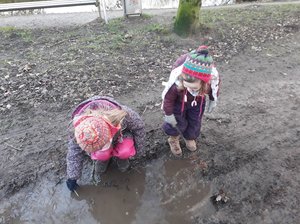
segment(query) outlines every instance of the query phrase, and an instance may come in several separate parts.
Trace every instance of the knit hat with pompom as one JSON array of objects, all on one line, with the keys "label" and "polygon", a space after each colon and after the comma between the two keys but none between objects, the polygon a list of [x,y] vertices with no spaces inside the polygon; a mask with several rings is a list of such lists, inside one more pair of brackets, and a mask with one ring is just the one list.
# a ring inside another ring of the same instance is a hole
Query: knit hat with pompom
[{"label": "knit hat with pompom", "polygon": [[196,50],[194,50],[189,53],[183,65],[182,73],[189,75],[198,79],[202,80],[207,83],[210,81],[213,64],[213,60],[211,56],[209,55],[208,50],[206,46],[201,46]]}]

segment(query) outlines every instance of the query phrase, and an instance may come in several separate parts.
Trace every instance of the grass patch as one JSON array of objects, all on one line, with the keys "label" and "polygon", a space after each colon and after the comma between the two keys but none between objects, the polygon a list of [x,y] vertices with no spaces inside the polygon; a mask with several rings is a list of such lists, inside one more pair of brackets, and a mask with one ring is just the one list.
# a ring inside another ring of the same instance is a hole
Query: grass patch
[{"label": "grass patch", "polygon": [[32,42],[32,33],[28,30],[20,30],[20,31],[16,33],[26,42]]},{"label": "grass patch", "polygon": [[10,33],[16,30],[16,28],[14,27],[9,26],[5,27],[0,27],[0,32],[5,33]]},{"label": "grass patch", "polygon": [[116,18],[118,19],[114,19],[110,20],[108,24],[107,25],[109,31],[113,33],[117,33],[121,31],[122,29],[123,31],[124,26],[123,24],[124,18]]},{"label": "grass patch", "polygon": [[95,35],[97,36],[86,37],[80,38],[79,41],[80,43],[85,44],[93,43],[98,44],[102,44],[107,42],[107,37],[106,37],[103,35]]},{"label": "grass patch", "polygon": [[151,24],[145,27],[145,31],[148,32],[154,32],[159,34],[163,34],[165,35],[170,33],[170,31],[167,27],[162,25],[163,24],[155,23],[153,24]]},{"label": "grass patch", "polygon": [[153,16],[148,14],[142,14],[141,17],[145,19],[149,19],[153,18]]},{"label": "grass patch", "polygon": [[113,35],[111,38],[110,48],[114,50],[118,50],[123,48],[121,47],[123,47],[125,43],[124,44],[124,39],[123,35],[119,35],[121,34],[117,35]]},{"label": "grass patch", "polygon": [[251,6],[244,8],[231,8],[223,9],[225,8],[215,9],[207,9],[201,10],[200,15],[200,22],[202,26],[211,29],[227,29],[236,25],[257,26],[264,27],[264,21],[269,20],[268,22],[272,21],[275,24],[283,20],[288,16],[292,14],[299,13],[300,9],[300,5],[294,4],[283,4],[285,5],[263,6]]},{"label": "grass patch", "polygon": [[16,29],[18,28],[7,26],[9,27],[0,27],[0,33],[2,33],[3,34],[5,38],[20,38],[26,42],[32,42],[32,32],[30,30],[20,29]]}]

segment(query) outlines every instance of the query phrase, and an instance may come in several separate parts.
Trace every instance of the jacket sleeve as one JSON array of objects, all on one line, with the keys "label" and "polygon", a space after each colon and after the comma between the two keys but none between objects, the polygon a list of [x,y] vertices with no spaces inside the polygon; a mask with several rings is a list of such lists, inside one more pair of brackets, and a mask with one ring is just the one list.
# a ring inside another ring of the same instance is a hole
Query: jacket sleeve
[{"label": "jacket sleeve", "polygon": [[176,100],[178,96],[178,91],[176,85],[177,84],[173,84],[166,94],[164,99],[163,102],[163,109],[165,113],[165,115],[169,115],[173,114],[173,111]]},{"label": "jacket sleeve", "polygon": [[126,110],[128,114],[125,119],[127,124],[127,129],[132,133],[134,140],[137,153],[137,155],[138,157],[144,154],[146,150],[145,149],[144,145],[146,134],[145,129],[145,125],[142,119],[137,112],[136,112],[128,107],[125,108],[127,109],[123,108]]},{"label": "jacket sleeve", "polygon": [[67,163],[67,175],[69,179],[73,179],[75,180],[80,179],[83,166],[84,152],[80,147],[75,141],[74,139],[70,138],[69,142],[68,143]]}]

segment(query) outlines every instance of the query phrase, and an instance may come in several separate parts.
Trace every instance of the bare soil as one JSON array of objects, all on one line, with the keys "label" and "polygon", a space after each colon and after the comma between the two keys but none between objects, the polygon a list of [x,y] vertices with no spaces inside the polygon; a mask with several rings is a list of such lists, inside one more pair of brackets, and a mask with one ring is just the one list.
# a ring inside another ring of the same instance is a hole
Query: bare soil
[{"label": "bare soil", "polygon": [[[166,137],[160,128],[163,116],[160,107],[162,87],[161,82],[167,80],[172,64],[178,56],[202,44],[209,45],[222,79],[220,99],[217,109],[211,114],[204,114],[202,133],[198,142],[200,150],[193,154],[184,151],[184,157],[194,160],[196,178],[210,183],[212,187],[212,203],[217,212],[205,216],[199,214],[193,218],[193,223],[299,223],[300,143],[300,82],[299,78],[300,62],[300,8],[298,3],[294,5],[262,6],[251,5],[244,8],[207,10],[203,14],[203,29],[198,33],[182,38],[172,33],[171,25],[174,13],[154,17],[148,16],[112,20],[108,26],[98,20],[79,26],[38,29],[15,29],[10,27],[0,28],[0,114],[0,137],[0,201],[9,201],[13,195],[29,186],[33,187],[44,177],[48,177],[53,183],[64,184],[66,164],[65,158],[66,154],[67,127],[70,120],[70,112],[79,102],[93,95],[109,95],[137,110],[145,120],[147,128],[147,154],[140,160],[133,160],[133,167],[144,166],[166,155],[172,158],[166,143]],[[215,197],[221,189],[229,199],[226,203],[216,202]]]}]

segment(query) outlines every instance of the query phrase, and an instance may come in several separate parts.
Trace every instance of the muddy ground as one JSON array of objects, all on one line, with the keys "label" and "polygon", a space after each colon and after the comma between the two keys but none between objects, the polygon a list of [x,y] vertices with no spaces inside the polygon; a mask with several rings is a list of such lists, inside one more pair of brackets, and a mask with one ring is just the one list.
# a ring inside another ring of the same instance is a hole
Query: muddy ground
[{"label": "muddy ground", "polygon": [[[160,16],[148,16],[113,20],[107,25],[97,19],[85,25],[55,28],[16,29],[11,27],[0,27],[0,93],[1,131],[0,158],[0,201],[0,223],[120,223],[117,218],[128,223],[297,223],[300,219],[299,210],[300,168],[300,126],[299,122],[300,86],[299,72],[300,68],[300,8],[299,4],[277,6],[248,6],[244,8],[207,9],[202,12],[203,26],[201,32],[182,38],[172,33],[171,25],[174,13],[166,13]],[[67,126],[70,120],[70,111],[81,101],[93,95],[109,95],[136,109],[145,120],[147,132],[147,154],[143,157],[132,161],[133,169],[126,174],[129,178],[122,179],[117,185],[104,185],[111,182],[108,171],[108,180],[102,186],[92,187],[89,175],[90,161],[86,157],[86,168],[81,183],[80,201],[68,193],[65,184]],[[160,109],[162,82],[167,79],[173,62],[177,57],[201,44],[209,45],[222,78],[220,101],[216,110],[211,114],[204,114],[202,133],[198,141],[199,149],[195,154],[185,151],[182,160],[172,158],[166,143],[166,136],[161,132],[162,113]],[[102,211],[101,202],[107,195],[111,196],[106,202],[106,208],[115,208],[119,203],[117,193],[129,191],[128,185],[131,180],[136,188],[136,194],[128,194],[123,201],[129,210],[121,213],[95,213],[90,217],[85,213],[97,208]],[[221,189],[226,195],[226,203],[216,202],[215,197]],[[49,200],[61,206],[50,207],[43,206]],[[79,207],[85,200],[91,202],[88,206]],[[109,189],[115,186],[111,192],[103,193],[101,189]],[[70,203],[62,207],[59,200]],[[76,205],[77,211],[69,208]]]}]

